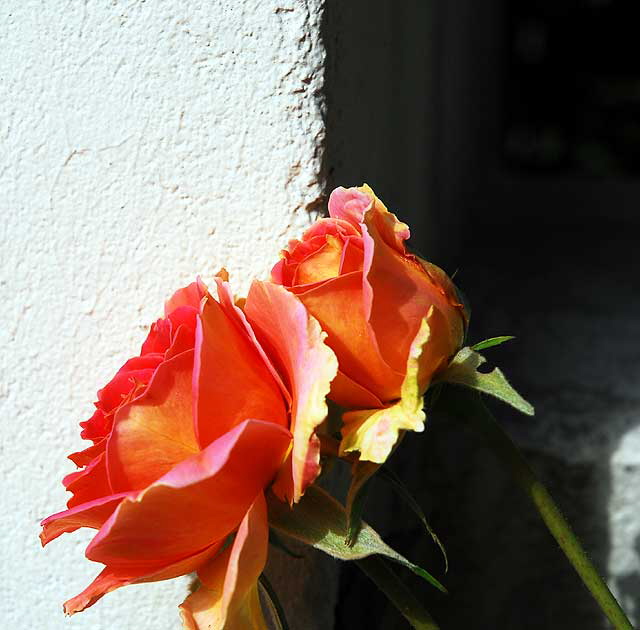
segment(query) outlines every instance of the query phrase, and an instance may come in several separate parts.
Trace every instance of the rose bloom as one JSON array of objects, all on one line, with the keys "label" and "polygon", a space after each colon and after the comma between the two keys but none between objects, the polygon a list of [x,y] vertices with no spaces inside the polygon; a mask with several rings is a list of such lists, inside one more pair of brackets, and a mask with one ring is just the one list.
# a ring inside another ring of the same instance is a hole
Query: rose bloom
[{"label": "rose bloom", "polygon": [[272,271],[272,280],[286,287],[299,298],[328,334],[327,342],[339,358],[339,372],[331,387],[330,397],[339,405],[352,411],[345,414],[341,452],[360,451],[360,459],[381,463],[386,460],[402,429],[423,430],[422,397],[428,386],[462,345],[468,317],[452,282],[442,270],[408,251],[404,241],[409,238],[409,228],[390,213],[367,185],[359,188],[335,188],[329,199],[329,218],[321,218],[305,232],[301,240],[291,240]]},{"label": "rose bloom", "polygon": [[257,580],[267,560],[268,528],[264,491],[270,486],[279,498],[293,504],[319,473],[319,441],[313,429],[326,417],[325,397],[338,366],[334,355],[324,342],[324,333],[299,302],[283,288],[270,283],[254,282],[242,310],[234,302],[223,272],[216,280],[218,299],[211,296],[200,280],[179,291],[166,303],[165,316],[154,323],[138,357],[131,358],[99,393],[94,415],[82,425],[82,436],[94,443],[69,458],[82,469],[65,477],[63,484],[73,494],[66,510],[43,520],[41,538],[43,546],[63,533],[87,527],[99,530],[86,549],[86,557],[106,566],[86,589],[63,605],[67,615],[82,611],[110,591],[128,584],[161,580],[197,571],[202,586],[180,605],[184,628],[267,628],[258,599]]}]

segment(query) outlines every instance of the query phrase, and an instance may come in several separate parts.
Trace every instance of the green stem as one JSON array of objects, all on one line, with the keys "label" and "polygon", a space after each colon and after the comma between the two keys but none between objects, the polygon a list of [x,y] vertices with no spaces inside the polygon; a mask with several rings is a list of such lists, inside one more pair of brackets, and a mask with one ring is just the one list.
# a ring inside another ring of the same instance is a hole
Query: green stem
[{"label": "green stem", "polygon": [[549,530],[588,589],[616,630],[633,630],[633,627],[615,598],[591,562],[574,533],[547,490],[537,478],[522,454],[480,400],[479,395],[460,388],[450,391],[444,406],[485,438],[495,453],[510,470],[522,488],[529,496]]},{"label": "green stem", "polygon": [[266,601],[270,609],[273,621],[279,630],[290,630],[286,620],[286,615],[277,595],[270,582],[263,572],[259,577],[259,585],[263,590],[266,596]]}]

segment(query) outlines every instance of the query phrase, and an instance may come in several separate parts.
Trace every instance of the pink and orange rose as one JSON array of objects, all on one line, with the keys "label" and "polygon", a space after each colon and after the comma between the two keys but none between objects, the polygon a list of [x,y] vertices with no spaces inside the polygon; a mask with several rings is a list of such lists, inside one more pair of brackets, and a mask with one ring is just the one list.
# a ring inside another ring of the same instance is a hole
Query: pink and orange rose
[{"label": "pink and orange rose", "polygon": [[106,565],[96,579],[81,593],[64,604],[67,614],[81,611],[112,590],[128,584],[161,580],[197,571],[202,586],[180,605],[184,628],[266,628],[257,593],[257,580],[266,562],[268,533],[265,491],[269,486],[280,499],[295,504],[320,471],[319,442],[314,430],[326,416],[325,397],[337,368],[336,358],[324,342],[324,334],[299,301],[282,288],[270,283],[254,282],[242,309],[236,306],[224,276],[216,278],[217,299],[198,281],[177,292],[166,304],[165,315],[153,325],[139,356],[130,359],[99,393],[94,415],[83,424],[82,437],[92,441],[92,446],[69,457],[82,469],[65,477],[64,484],[72,494],[66,510],[43,520],[42,544],[84,526],[98,530],[85,552],[89,559]]},{"label": "pink and orange rose", "polygon": [[422,431],[424,419],[422,394],[462,345],[468,317],[453,284],[443,271],[408,251],[404,243],[409,237],[409,228],[390,213],[367,185],[360,188],[336,188],[329,199],[329,218],[320,219],[298,240],[291,241],[272,271],[272,280],[286,287],[299,298],[328,334],[327,342],[339,358],[339,372],[332,384],[330,398],[349,411],[344,416],[342,452],[360,451],[360,459],[381,463],[385,461],[402,430]]},{"label": "pink and orange rose", "polygon": [[266,490],[293,507],[320,473],[320,441],[316,431],[327,415],[326,396],[344,408],[341,453],[358,451],[360,461],[384,463],[402,431],[423,429],[423,394],[462,344],[468,317],[449,278],[441,270],[409,252],[404,244],[410,233],[366,186],[333,191],[329,203],[330,218],[318,220],[299,240],[291,241],[272,271],[272,282],[254,281],[246,299],[235,303],[224,271],[215,279],[215,297],[200,280],[180,290],[165,304],[165,315],[153,324],[139,355],[128,360],[99,394],[93,415],[83,424],[81,436],[93,444],[69,457],[80,468],[63,479],[72,495],[65,510],[42,521],[42,544],[85,526],[98,531],[86,549],[86,556],[105,567],[85,590],[63,605],[68,615],[83,610],[114,589],[133,583],[162,580],[196,571],[202,585],[180,605],[184,628],[265,628],[256,583],[266,563],[268,539]]}]

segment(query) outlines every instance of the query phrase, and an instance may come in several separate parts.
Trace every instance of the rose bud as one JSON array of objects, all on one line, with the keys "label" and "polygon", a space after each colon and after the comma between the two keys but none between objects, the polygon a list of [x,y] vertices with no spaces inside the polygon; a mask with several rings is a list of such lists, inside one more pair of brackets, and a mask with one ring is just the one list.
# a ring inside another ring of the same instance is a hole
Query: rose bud
[{"label": "rose bud", "polygon": [[421,431],[424,427],[423,395],[429,385],[462,345],[468,317],[453,283],[442,270],[408,251],[404,243],[409,237],[409,228],[390,213],[367,185],[360,188],[335,188],[329,199],[329,218],[321,218],[305,232],[301,240],[291,240],[272,271],[272,280],[286,287],[299,298],[328,334],[327,342],[339,359],[339,372],[331,387],[330,399],[349,410],[343,417],[341,452],[359,451],[361,460],[383,463],[389,455],[401,430]]},{"label": "rose bud", "polygon": [[82,436],[94,444],[70,457],[82,469],[64,478],[65,487],[73,493],[66,510],[43,520],[42,545],[62,534],[86,527],[98,530],[85,552],[88,559],[105,564],[104,569],[84,591],[64,604],[67,615],[81,611],[112,590],[133,583],[162,580],[197,571],[202,586],[180,606],[185,629],[246,627],[266,629],[257,592],[257,580],[267,560],[268,526],[264,492],[271,486],[278,497],[291,503],[297,501],[319,472],[319,444],[314,430],[326,416],[325,398],[338,363],[324,341],[324,333],[295,298],[275,284],[254,282],[242,312],[233,300],[225,276],[216,279],[218,299],[213,298],[200,281],[178,291],[166,305],[165,316],[153,325],[139,356],[129,360],[99,394],[94,415],[83,424]]}]

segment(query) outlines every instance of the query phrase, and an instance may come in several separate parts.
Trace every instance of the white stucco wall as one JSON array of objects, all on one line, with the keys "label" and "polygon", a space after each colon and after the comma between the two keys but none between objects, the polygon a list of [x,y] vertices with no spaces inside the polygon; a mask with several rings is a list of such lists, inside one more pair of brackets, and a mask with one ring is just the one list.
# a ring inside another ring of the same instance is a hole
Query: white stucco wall
[{"label": "white stucco wall", "polygon": [[141,344],[147,325],[161,313],[163,300],[198,273],[207,278],[225,264],[238,291],[245,290],[252,275],[265,275],[283,243],[311,221],[308,210],[321,194],[320,165],[323,130],[320,95],[324,54],[319,37],[321,0],[133,1],[4,0],[0,5],[0,184],[1,276],[0,451],[2,568],[1,627],[49,629],[178,628],[177,606],[185,596],[185,579],[120,589],[80,615],[64,619],[61,602],[81,591],[101,568],[82,556],[91,532],[65,535],[42,551],[38,542],[39,519],[64,508],[66,497],[60,479],[74,468],[65,455],[82,446],[77,423],[90,415],[96,391]]}]

